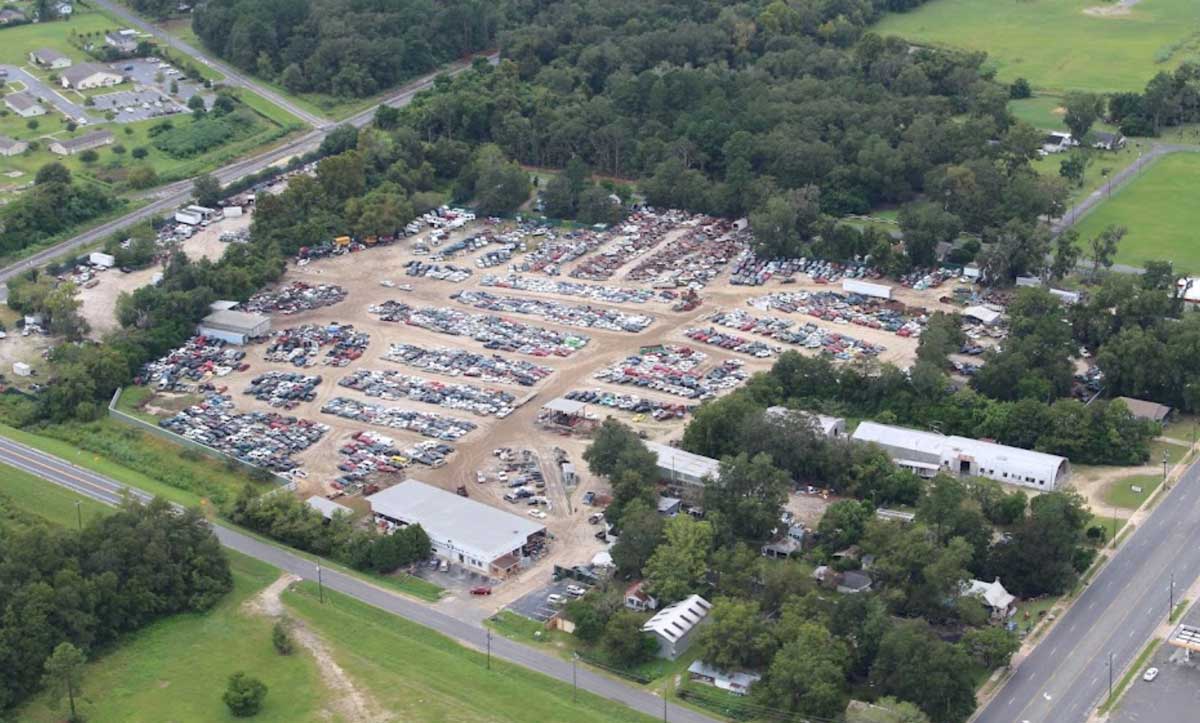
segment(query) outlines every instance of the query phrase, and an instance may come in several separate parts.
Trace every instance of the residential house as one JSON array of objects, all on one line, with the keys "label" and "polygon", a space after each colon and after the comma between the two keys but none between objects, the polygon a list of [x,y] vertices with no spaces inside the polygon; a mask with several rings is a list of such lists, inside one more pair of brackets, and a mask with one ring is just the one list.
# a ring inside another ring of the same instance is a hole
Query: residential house
[{"label": "residential house", "polygon": [[1112,133],[1101,131],[1095,131],[1093,134],[1093,148],[1110,151],[1121,150],[1126,144],[1126,139],[1121,133]]},{"label": "residential house", "polygon": [[18,115],[24,118],[30,118],[46,114],[46,109],[30,93],[23,91],[19,91],[4,96],[4,102],[7,107]]},{"label": "residential house", "polygon": [[1043,156],[1055,153],[1063,152],[1079,145],[1078,141],[1075,140],[1069,132],[1051,131],[1045,137],[1039,152]]},{"label": "residential house", "polygon": [[761,679],[761,675],[738,671],[727,673],[721,671],[700,660],[695,660],[688,668],[689,677],[692,681],[718,688],[739,696],[745,696],[753,685]]},{"label": "residential house", "polygon": [[1005,589],[997,577],[991,584],[975,579],[963,584],[962,595],[978,597],[989,610],[994,619],[1005,620],[1016,612],[1015,604],[1016,598]]},{"label": "residential house", "polygon": [[51,152],[60,155],[71,155],[114,143],[114,136],[110,131],[100,130],[91,132],[73,139],[61,140],[55,140],[48,146]]},{"label": "residential house", "polygon": [[55,6],[54,10],[57,15],[61,17],[64,17],[72,15],[74,10],[72,3],[68,2],[60,2]]},{"label": "residential house", "polygon": [[8,157],[18,155],[24,152],[28,147],[28,143],[24,141],[14,139],[6,136],[0,135],[0,156]]},{"label": "residential house", "polygon": [[65,70],[61,75],[61,82],[63,87],[78,90],[84,90],[103,87],[109,87],[117,85],[124,80],[123,76],[107,67],[92,63],[84,63]]},{"label": "residential house", "polygon": [[132,29],[124,29],[117,31],[110,31],[105,34],[105,43],[115,48],[123,53],[131,53],[136,50],[139,42],[137,31]]},{"label": "residential house", "polygon": [[28,56],[31,62],[42,67],[54,70],[69,68],[72,64],[71,58],[60,52],[49,48],[41,48],[29,52]]},{"label": "residential house", "polygon": [[761,554],[770,558],[786,558],[801,551],[805,534],[805,528],[799,524],[791,524],[788,529],[787,533],[760,548]]},{"label": "residential house", "polygon": [[656,609],[659,602],[644,589],[644,582],[638,581],[629,587],[625,593],[624,603],[625,607],[636,612],[641,612],[650,611]]},{"label": "residential house", "polygon": [[662,609],[643,625],[642,631],[653,635],[658,643],[658,657],[674,660],[690,646],[695,631],[707,620],[712,604],[698,595],[694,594]]},{"label": "residential house", "polygon": [[840,579],[836,585],[837,592],[845,594],[857,594],[871,590],[872,580],[865,572],[851,570],[841,574]]},{"label": "residential house", "polygon": [[1117,399],[1125,403],[1125,404],[1133,416],[1138,419],[1164,423],[1171,413],[1172,408],[1168,406],[1144,400],[1127,397],[1118,397]]}]

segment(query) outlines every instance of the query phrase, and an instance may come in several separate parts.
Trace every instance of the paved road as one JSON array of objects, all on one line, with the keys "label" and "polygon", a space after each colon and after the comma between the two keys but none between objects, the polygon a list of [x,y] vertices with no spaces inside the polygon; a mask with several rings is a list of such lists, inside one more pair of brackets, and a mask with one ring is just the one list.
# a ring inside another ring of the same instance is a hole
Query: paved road
[{"label": "paved road", "polygon": [[[144,192],[140,197],[152,199],[148,205],[112,221],[99,225],[72,238],[41,251],[0,270],[0,284],[31,268],[43,265],[72,251],[99,242],[115,232],[156,215],[172,211],[191,200],[192,180],[184,180]],[[258,172],[278,162],[317,149],[324,137],[335,127],[330,126],[310,131],[276,148],[232,163],[215,171],[213,175],[224,184]],[[459,62],[404,86],[385,98],[381,103],[394,107],[406,106],[417,93],[430,87],[437,76],[443,73],[456,74],[468,68],[470,63]],[[373,106],[343,121],[356,127],[363,127],[372,121],[376,107]],[[7,299],[7,286],[0,286],[0,303]],[[498,63],[498,53],[488,57],[491,63]]]},{"label": "paved road", "polygon": [[[1119,723],[1157,723],[1165,721],[1187,721],[1195,719],[1200,708],[1200,674],[1196,669],[1200,663],[1200,655],[1192,654],[1190,663],[1183,660],[1184,651],[1164,642],[1144,666],[1137,671],[1138,675],[1132,681],[1111,719]],[[1194,605],[1180,622],[1195,627],[1200,625],[1200,606]],[[1141,675],[1148,667],[1158,667],[1160,672],[1154,681],[1146,682],[1141,679]]]},{"label": "paved road", "polygon": [[199,62],[216,70],[224,75],[226,84],[250,89],[303,120],[310,125],[317,128],[325,127],[330,124],[327,119],[309,112],[269,88],[218,60],[209,57],[203,52],[142,19],[122,5],[108,0],[92,0],[98,5],[133,27],[151,34],[172,48],[191,57]]},{"label": "paved road", "polygon": [[1132,662],[1168,614],[1171,576],[1173,572],[1176,592],[1187,589],[1200,575],[1200,461],[1191,465],[1153,513],[1126,540],[1108,565],[1099,573],[1067,613],[1016,670],[1013,676],[977,717],[977,723],[1077,723],[1085,720],[1107,693],[1109,653],[1114,661],[1114,679]]},{"label": "paved road", "polygon": [[[492,655],[569,684],[575,673],[579,688],[620,703],[653,717],[680,723],[716,723],[714,719],[688,709],[664,702],[662,698],[580,666],[574,672],[571,663],[501,637],[493,636],[490,645]],[[325,568],[322,575],[323,584],[327,587],[441,633],[470,647],[485,650],[488,644],[488,633],[480,625],[455,619],[427,605],[415,602],[398,594],[376,587],[353,576]],[[0,436],[0,462],[11,466],[106,504],[118,504],[128,492],[146,501],[151,496],[55,457]],[[218,523],[213,523],[214,532],[224,546],[306,579],[316,580],[316,571],[313,563],[286,550],[263,542]]]}]

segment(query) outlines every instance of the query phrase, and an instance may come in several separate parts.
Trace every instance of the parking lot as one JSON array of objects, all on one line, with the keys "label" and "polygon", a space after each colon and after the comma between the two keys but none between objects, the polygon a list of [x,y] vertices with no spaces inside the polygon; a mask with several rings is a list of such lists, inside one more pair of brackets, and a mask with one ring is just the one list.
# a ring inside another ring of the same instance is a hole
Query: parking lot
[{"label": "parking lot", "polygon": [[[1118,723],[1153,723],[1196,720],[1200,705],[1200,655],[1194,653],[1190,662],[1185,662],[1183,651],[1164,642],[1146,664],[1136,671],[1124,696],[1111,718]],[[1193,626],[1200,626],[1200,606],[1193,606],[1180,622]],[[1155,666],[1160,672],[1153,682],[1143,681],[1142,676],[1145,670]]]},{"label": "parking lot", "polygon": [[518,599],[510,603],[506,607],[517,614],[540,623],[543,623],[552,617],[562,608],[563,604],[554,604],[549,601],[549,595],[559,595],[565,600],[570,600],[572,596],[568,594],[567,589],[568,585],[581,585],[573,580],[565,579],[556,582],[552,582],[524,595]]},{"label": "parking lot", "polygon": [[157,117],[166,116],[185,111],[186,107],[179,104],[166,95],[155,89],[140,88],[138,89],[127,89],[93,96],[94,110],[102,112],[112,111],[116,114],[113,120],[119,123],[135,122]]}]

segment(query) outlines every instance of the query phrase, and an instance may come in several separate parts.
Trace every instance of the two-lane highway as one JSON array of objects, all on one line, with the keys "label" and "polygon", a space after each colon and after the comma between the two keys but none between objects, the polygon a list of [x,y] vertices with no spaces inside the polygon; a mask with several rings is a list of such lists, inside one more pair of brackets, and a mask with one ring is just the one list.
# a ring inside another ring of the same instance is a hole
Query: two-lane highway
[{"label": "two-lane highway", "polygon": [[1134,659],[1169,613],[1171,575],[1178,591],[1187,589],[1200,574],[1200,462],[1193,463],[1170,492],[1118,550],[1106,567],[1100,571],[1066,614],[1015,671],[1011,679],[978,714],[977,723],[1082,723],[1108,693],[1110,653],[1114,681]]},{"label": "two-lane highway", "polygon": [[[570,684],[575,680],[579,688],[663,720],[682,723],[716,723],[715,719],[665,701],[660,697],[584,667],[574,669],[570,662],[498,636],[491,636],[490,649],[493,656]],[[440,611],[369,583],[355,576],[324,568],[321,581],[327,587],[436,631],[468,646],[483,650],[489,646],[488,632],[480,626],[453,618]],[[148,501],[150,495],[25,445],[0,437],[0,462],[107,504],[119,504],[127,493]],[[261,541],[219,523],[213,523],[214,533],[224,546],[306,579],[316,580],[316,569],[314,563],[287,550]]]}]

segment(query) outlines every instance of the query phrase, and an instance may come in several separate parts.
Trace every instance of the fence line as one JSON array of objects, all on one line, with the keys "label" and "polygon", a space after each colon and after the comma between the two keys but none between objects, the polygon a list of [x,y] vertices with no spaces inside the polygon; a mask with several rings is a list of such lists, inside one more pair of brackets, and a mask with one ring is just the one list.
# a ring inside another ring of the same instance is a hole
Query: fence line
[{"label": "fence line", "polygon": [[273,493],[282,490],[295,491],[297,482],[255,465],[251,464],[208,446],[182,436],[117,409],[123,388],[118,388],[114,393],[108,408],[109,417],[118,422],[137,429],[169,442],[197,451],[215,460],[235,465],[248,472],[258,474],[266,472],[277,486]]}]

